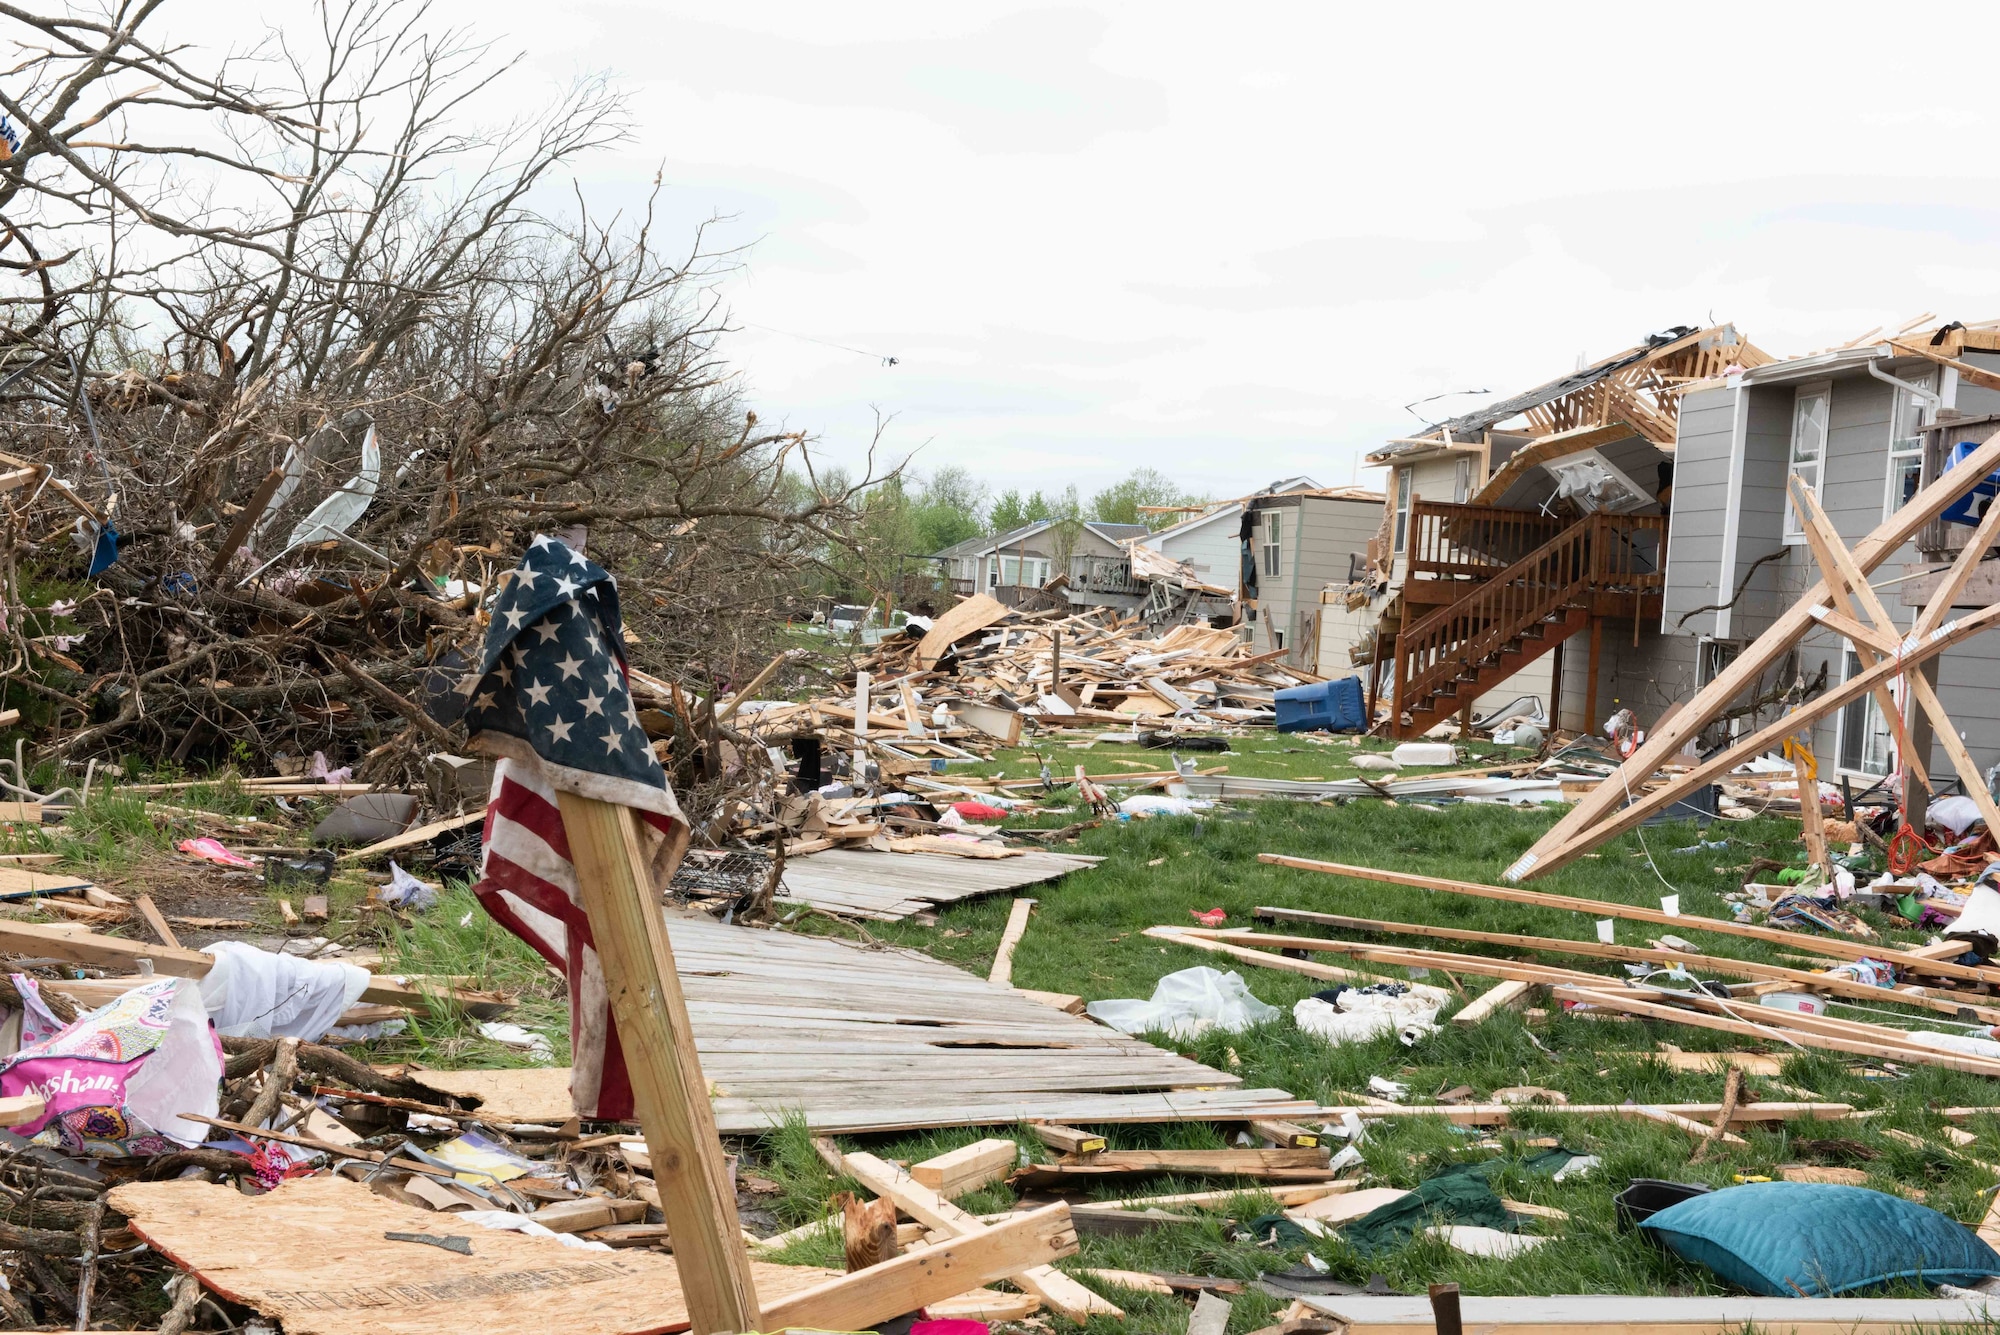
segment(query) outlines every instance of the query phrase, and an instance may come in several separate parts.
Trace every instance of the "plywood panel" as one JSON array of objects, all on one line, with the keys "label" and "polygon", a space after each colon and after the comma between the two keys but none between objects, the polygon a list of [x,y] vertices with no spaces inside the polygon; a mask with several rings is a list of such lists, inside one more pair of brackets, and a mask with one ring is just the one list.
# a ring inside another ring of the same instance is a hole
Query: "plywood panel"
[{"label": "plywood panel", "polygon": [[1102,858],[1036,851],[1004,859],[977,859],[930,853],[895,853],[866,849],[833,849],[787,862],[776,899],[780,903],[805,903],[837,914],[874,920],[893,921],[963,899],[1050,881],[1073,871],[1092,867]]},{"label": "plywood panel", "polygon": [[[267,1195],[249,1197],[222,1185],[187,1181],[129,1184],[113,1191],[111,1205],[128,1216],[135,1234],[218,1293],[281,1320],[287,1335],[437,1335],[475,1330],[484,1335],[630,1335],[668,1330],[686,1319],[678,1276],[672,1259],[641,1251],[592,1252],[567,1248],[554,1241],[481,1228],[454,1217],[396,1204],[345,1178],[321,1177],[289,1181]],[[760,1300],[766,1303],[826,1281],[833,1271],[752,1263]],[[468,1237],[471,1256],[424,1244],[384,1239],[387,1232]]]}]

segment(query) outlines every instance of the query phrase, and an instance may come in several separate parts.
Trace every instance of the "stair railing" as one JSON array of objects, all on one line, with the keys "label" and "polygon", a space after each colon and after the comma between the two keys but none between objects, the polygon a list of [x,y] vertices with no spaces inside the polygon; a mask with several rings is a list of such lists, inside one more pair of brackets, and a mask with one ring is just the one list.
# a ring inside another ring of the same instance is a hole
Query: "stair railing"
[{"label": "stair railing", "polygon": [[[1527,632],[1598,590],[1610,588],[1650,591],[1661,587],[1665,522],[1660,516],[1621,516],[1599,513],[1577,521],[1458,599],[1401,628],[1395,640],[1394,712],[1418,714],[1441,688]],[[1636,540],[1644,533],[1656,536],[1650,552]]]}]

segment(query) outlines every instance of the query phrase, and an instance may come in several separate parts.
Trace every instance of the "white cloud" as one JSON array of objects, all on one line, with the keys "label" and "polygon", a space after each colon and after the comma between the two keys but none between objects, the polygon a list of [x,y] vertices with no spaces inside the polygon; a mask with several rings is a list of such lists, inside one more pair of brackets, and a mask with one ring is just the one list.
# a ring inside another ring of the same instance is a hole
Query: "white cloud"
[{"label": "white cloud", "polygon": [[[732,4],[437,0],[432,13],[527,51],[535,78],[609,68],[632,91],[639,130],[629,147],[589,164],[584,185],[594,203],[634,206],[664,165],[669,222],[684,229],[717,215],[716,241],[751,248],[722,290],[741,330],[726,345],[762,415],[819,433],[830,456],[855,461],[886,412],[892,446],[924,447],[919,466],[962,463],[996,485],[1098,485],[1143,464],[1226,494],[1292,471],[1345,482],[1357,453],[1417,424],[1401,404],[1474,385],[1511,393],[1674,324],[1733,318],[1752,340],[1781,354],[1822,346],[1930,309],[1963,320],[1999,314],[1992,254],[2000,235],[2000,189],[1979,146],[1993,139],[1993,109],[1940,72],[1938,47],[1983,50],[2000,24],[1990,6],[1935,4],[1917,25],[1860,5],[1746,6],[1679,24],[1648,10],[1575,4],[1488,6],[822,4],[777,0]],[[303,6],[284,0],[265,12],[297,21]]]}]

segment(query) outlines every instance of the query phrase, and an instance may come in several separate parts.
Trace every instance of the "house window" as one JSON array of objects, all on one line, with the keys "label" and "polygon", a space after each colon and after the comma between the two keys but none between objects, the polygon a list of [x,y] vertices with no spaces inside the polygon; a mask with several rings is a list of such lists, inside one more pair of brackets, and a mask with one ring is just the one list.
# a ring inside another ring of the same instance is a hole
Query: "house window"
[{"label": "house window", "polygon": [[1412,469],[1405,467],[1396,469],[1396,494],[1394,516],[1392,551],[1395,555],[1405,552],[1412,491]]},{"label": "house window", "polygon": [[1279,577],[1282,573],[1282,527],[1283,513],[1279,511],[1269,511],[1264,514],[1262,554],[1262,574],[1266,577]]},{"label": "house window", "polygon": [[1470,457],[1461,457],[1456,462],[1454,486],[1454,502],[1462,504],[1468,500],[1472,492],[1472,461]]},{"label": "house window", "polygon": [[1048,581],[1049,561],[1045,558],[1023,558],[1019,556],[1004,556],[999,559],[996,583],[1008,585],[1027,585],[1038,588]]},{"label": "house window", "polygon": [[[1923,484],[1925,399],[1901,389],[1896,389],[1892,408],[1884,518],[1893,515],[1912,499]],[[1909,383],[1925,390],[1932,388],[1932,375],[1908,376]]]},{"label": "house window", "polygon": [[[1838,756],[1840,770],[1879,777],[1890,773],[1893,747],[1891,729],[1872,693],[1867,694],[1845,706],[1839,716]],[[1844,680],[1851,679],[1862,670],[1858,656],[1850,649],[1845,652]]]},{"label": "house window", "polygon": [[1273,628],[1270,632],[1274,650],[1282,650],[1286,648],[1285,639],[1285,635],[1283,631]]},{"label": "house window", "polygon": [[1741,643],[1709,639],[1701,641],[1697,688],[1704,687],[1717,678],[1740,655]]},{"label": "house window", "polygon": [[[1802,387],[1796,393],[1790,440],[1789,472],[1801,478],[1816,496],[1820,496],[1828,431],[1830,387],[1825,381]],[[1786,498],[1784,534],[1788,540],[1803,541],[1804,535],[1796,509]]]}]

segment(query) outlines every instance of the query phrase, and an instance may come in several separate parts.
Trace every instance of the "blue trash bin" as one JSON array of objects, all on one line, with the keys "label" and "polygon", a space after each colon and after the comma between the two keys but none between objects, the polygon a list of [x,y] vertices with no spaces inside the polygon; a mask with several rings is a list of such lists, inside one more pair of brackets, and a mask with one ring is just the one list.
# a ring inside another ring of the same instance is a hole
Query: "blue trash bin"
[{"label": "blue trash bin", "polygon": [[1337,680],[1278,690],[1275,694],[1276,728],[1278,732],[1323,731],[1357,733],[1365,732],[1367,728],[1363,685],[1358,675]]}]

